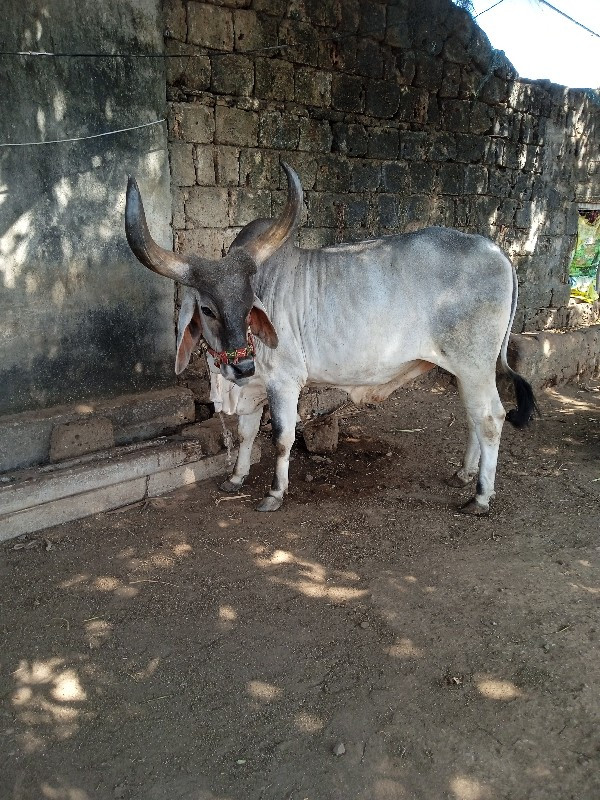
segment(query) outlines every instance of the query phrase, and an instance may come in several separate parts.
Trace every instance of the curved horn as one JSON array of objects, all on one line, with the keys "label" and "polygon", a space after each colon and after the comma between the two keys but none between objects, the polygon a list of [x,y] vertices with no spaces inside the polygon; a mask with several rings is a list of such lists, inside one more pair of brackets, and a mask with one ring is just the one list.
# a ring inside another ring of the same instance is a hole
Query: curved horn
[{"label": "curved horn", "polygon": [[142,264],[158,274],[184,283],[189,273],[189,266],[173,253],[160,247],[151,237],[146,220],[141,195],[135,179],[130,176],[127,185],[125,217],[125,228],[127,240],[134,254]]},{"label": "curved horn", "polygon": [[286,162],[282,161],[281,165],[286,174],[288,185],[288,198],[285,206],[279,218],[265,231],[246,244],[244,247],[259,265],[269,258],[277,249],[283,245],[300,221],[303,205],[303,190],[299,179],[296,173]]}]

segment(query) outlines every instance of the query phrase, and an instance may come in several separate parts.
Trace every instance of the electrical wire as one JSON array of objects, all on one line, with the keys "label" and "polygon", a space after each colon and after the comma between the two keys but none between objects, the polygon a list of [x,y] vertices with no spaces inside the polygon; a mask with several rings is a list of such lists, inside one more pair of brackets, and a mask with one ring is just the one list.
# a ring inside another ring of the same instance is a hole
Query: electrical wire
[{"label": "electrical wire", "polygon": [[138,125],[90,135],[86,136],[68,138],[43,141],[38,141],[11,143],[0,143],[0,147],[17,147],[43,145],[82,141],[96,138],[118,134],[125,132],[139,129],[162,123],[166,121],[163,117],[161,119]]}]

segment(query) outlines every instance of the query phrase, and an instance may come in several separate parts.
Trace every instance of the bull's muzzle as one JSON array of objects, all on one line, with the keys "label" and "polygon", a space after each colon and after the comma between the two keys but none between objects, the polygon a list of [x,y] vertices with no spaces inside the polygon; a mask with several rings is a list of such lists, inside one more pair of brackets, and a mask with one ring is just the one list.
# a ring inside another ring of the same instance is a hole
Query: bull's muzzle
[{"label": "bull's muzzle", "polygon": [[236,382],[243,379],[252,377],[255,373],[255,364],[253,358],[248,358],[237,362],[229,364],[229,369],[233,375],[233,380]]}]

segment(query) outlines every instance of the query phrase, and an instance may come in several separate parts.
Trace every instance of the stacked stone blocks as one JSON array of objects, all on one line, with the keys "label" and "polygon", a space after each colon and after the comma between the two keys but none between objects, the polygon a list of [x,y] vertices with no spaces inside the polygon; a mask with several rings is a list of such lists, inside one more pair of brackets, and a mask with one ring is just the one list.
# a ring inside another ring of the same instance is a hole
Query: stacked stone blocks
[{"label": "stacked stone blocks", "polygon": [[299,242],[309,247],[440,224],[489,236],[507,251],[518,269],[521,291],[518,327],[525,330],[548,325],[548,309],[559,309],[568,303],[567,267],[576,236],[578,200],[600,197],[597,169],[597,106],[591,97],[550,84],[519,80],[503,54],[496,52],[470,17],[447,0],[380,2],[376,0],[214,0],[210,2],[167,0],[165,8],[168,61],[169,128],[176,246],[182,250],[198,250],[209,257],[220,257],[242,225],[257,217],[275,215],[285,199],[285,179],[278,164],[282,157],[297,170],[305,189],[307,216]]}]

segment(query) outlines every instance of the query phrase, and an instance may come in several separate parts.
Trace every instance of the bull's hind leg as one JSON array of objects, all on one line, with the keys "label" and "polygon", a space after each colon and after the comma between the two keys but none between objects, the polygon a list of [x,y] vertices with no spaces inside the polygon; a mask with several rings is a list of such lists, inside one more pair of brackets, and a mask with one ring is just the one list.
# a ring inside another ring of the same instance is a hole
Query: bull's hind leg
[{"label": "bull's hind leg", "polygon": [[473,422],[469,414],[467,414],[468,432],[468,437],[466,450],[461,468],[446,482],[451,486],[461,488],[468,485],[477,476],[479,467],[480,455],[480,447],[475,424]]},{"label": "bull's hind leg", "polygon": [[276,450],[276,459],[275,470],[270,490],[257,507],[257,511],[274,511],[280,508],[283,502],[283,497],[288,487],[288,480],[290,451],[295,439],[295,431],[299,393],[299,386],[290,384],[286,386],[267,387],[271,418],[273,438]]},{"label": "bull's hind leg", "polygon": [[476,456],[479,449],[479,471],[475,497],[463,507],[462,512],[478,515],[488,514],[489,510],[489,502],[494,496],[494,485],[500,439],[505,413],[498,394],[494,374],[483,381],[480,377],[473,379],[459,378],[459,387],[469,420],[469,440],[463,468],[458,474],[466,478],[476,467]]}]

